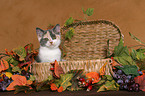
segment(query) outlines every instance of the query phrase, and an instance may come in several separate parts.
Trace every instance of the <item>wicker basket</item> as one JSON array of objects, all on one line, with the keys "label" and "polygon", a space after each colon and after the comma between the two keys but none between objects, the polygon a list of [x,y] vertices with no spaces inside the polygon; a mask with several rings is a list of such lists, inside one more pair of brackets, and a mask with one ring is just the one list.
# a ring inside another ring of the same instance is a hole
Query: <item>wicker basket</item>
[{"label": "wicker basket", "polygon": [[[104,59],[107,55],[107,49],[109,49],[110,53],[113,53],[114,47],[118,45],[120,38],[124,37],[123,36],[117,26],[111,22],[103,20],[100,20],[96,21],[92,21],[84,22],[74,23],[68,26],[61,28],[62,38],[62,52],[66,52],[67,53],[65,57],[62,58],[67,61],[62,61],[58,62],[59,64],[63,69],[66,72],[70,70],[77,69],[84,69],[84,73],[91,72],[98,72],[101,67],[107,62],[106,71],[106,75],[109,75],[112,69],[109,62],[111,60],[109,59]],[[51,66],[52,67],[50,63],[33,63],[32,66],[32,72],[35,76],[37,81],[39,82],[47,79],[48,76],[52,74],[50,70]],[[73,37],[70,41],[66,40],[65,39],[65,34],[71,27],[75,27],[75,33]],[[107,42],[109,39],[109,48],[107,48]]]}]

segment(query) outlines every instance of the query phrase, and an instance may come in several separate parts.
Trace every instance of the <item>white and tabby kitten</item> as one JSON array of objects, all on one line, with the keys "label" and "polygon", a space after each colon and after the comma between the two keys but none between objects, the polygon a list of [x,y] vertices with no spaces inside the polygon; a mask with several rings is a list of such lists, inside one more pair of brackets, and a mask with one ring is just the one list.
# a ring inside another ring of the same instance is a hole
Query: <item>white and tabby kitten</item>
[{"label": "white and tabby kitten", "polygon": [[60,26],[58,23],[53,29],[43,30],[39,28],[36,28],[36,31],[38,39],[40,43],[40,46],[38,56],[36,57],[36,61],[39,62],[54,62],[55,60],[60,61],[61,57],[61,49],[60,51],[59,46],[61,42]]}]

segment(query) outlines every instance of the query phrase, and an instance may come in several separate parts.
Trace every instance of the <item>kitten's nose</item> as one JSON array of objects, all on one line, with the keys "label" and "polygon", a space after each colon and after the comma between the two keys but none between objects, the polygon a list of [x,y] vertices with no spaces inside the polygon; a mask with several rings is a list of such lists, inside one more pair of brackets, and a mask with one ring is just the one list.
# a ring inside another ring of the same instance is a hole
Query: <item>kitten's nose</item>
[{"label": "kitten's nose", "polygon": [[51,45],[53,42],[50,42]]}]

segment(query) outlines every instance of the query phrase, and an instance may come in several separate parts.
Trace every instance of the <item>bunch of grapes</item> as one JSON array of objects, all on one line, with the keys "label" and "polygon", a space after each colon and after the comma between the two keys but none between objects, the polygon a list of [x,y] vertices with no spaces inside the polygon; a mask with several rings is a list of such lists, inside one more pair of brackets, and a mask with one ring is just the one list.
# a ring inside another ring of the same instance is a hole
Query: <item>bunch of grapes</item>
[{"label": "bunch of grapes", "polygon": [[137,83],[135,83],[134,78],[132,75],[128,75],[124,74],[124,72],[123,71],[119,69],[120,70],[116,70],[114,71],[115,75],[114,73],[114,78],[119,85],[120,85],[120,89],[123,90],[127,90],[131,92],[133,91],[138,92],[139,92],[140,88],[139,90],[139,84]]},{"label": "bunch of grapes", "polygon": [[8,77],[4,74],[2,74],[0,78],[0,91],[5,91],[7,87],[12,81],[12,79]]}]

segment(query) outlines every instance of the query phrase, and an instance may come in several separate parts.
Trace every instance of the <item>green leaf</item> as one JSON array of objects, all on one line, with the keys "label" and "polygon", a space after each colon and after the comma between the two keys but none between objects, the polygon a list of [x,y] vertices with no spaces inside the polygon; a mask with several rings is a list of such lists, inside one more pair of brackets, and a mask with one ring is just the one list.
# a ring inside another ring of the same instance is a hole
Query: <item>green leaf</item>
[{"label": "green leaf", "polygon": [[132,38],[141,44],[145,44],[144,42],[143,42],[139,39],[129,32],[129,34],[131,37]]},{"label": "green leaf", "polygon": [[138,69],[139,68],[135,65],[129,66],[130,65],[126,65],[122,66],[114,66],[117,68],[122,70],[126,75],[130,75],[139,76]]},{"label": "green leaf", "polygon": [[140,48],[136,50],[138,52],[145,53],[145,49],[142,49]]},{"label": "green leaf", "polygon": [[105,86],[106,90],[110,90],[115,91],[119,90],[119,86],[116,86],[116,82],[113,80],[111,81],[107,81],[104,86]]},{"label": "green leaf", "polygon": [[21,61],[25,60],[26,55],[26,51],[24,47],[17,47],[19,48],[14,48],[13,50],[19,57],[20,62]]},{"label": "green leaf", "polygon": [[36,79],[34,75],[30,75],[30,76],[29,80],[33,81],[37,80]]},{"label": "green leaf", "polygon": [[137,52],[136,56],[137,60],[142,61],[145,59],[145,57],[144,53],[140,52]]},{"label": "green leaf", "polygon": [[85,12],[84,8],[82,8],[83,13],[86,14],[86,10]]},{"label": "green leaf", "polygon": [[63,87],[63,91],[66,90],[67,87],[72,85],[70,82],[71,78],[72,80],[73,74],[61,74],[60,77],[61,84],[59,85]]},{"label": "green leaf", "polygon": [[67,19],[64,25],[65,26],[72,24],[74,21],[75,20],[71,17],[68,19]]},{"label": "green leaf", "polygon": [[71,39],[74,35],[74,28],[70,28],[66,33],[65,35],[65,39],[71,40]]},{"label": "green leaf", "polygon": [[89,16],[93,15],[94,8],[89,8],[86,10],[86,14]]},{"label": "green leaf", "polygon": [[17,85],[13,88],[15,88],[15,90],[14,94],[16,94],[20,92],[31,93],[29,92],[34,91],[32,88],[31,90],[29,86],[25,86],[19,85],[21,86]]},{"label": "green leaf", "polygon": [[36,85],[36,91],[45,90],[47,90],[51,88],[47,86],[50,86],[49,83],[50,85],[50,81],[48,80],[43,81],[38,83],[36,83],[35,87]]},{"label": "green leaf", "polygon": [[137,60],[136,55],[137,57],[137,51],[133,49],[132,48],[132,52],[130,54],[133,60]]},{"label": "green leaf", "polygon": [[82,90],[83,89],[78,86],[78,82],[77,77],[85,77],[85,75],[83,75],[83,70],[72,70],[66,73],[69,74],[73,74],[73,76],[71,80],[69,81],[73,84],[67,88],[67,90],[72,91]]},{"label": "green leaf", "polygon": [[96,91],[99,92],[106,91],[105,85],[103,85]]},{"label": "green leaf", "polygon": [[126,45],[124,48],[124,44],[122,39],[121,39],[118,45],[118,46],[115,47],[114,52],[114,59],[118,61],[120,64],[125,65],[136,65],[136,64],[131,57],[130,53],[129,55],[129,51]]},{"label": "green leaf", "polygon": [[14,66],[13,68],[12,66],[12,72],[19,72],[21,75],[21,70],[18,66]]},{"label": "green leaf", "polygon": [[100,81],[96,83],[99,85],[100,85],[106,82],[106,80],[100,80]]},{"label": "green leaf", "polygon": [[53,76],[51,75],[49,75],[47,79],[47,80],[51,81],[49,80],[53,80]]},{"label": "green leaf", "polygon": [[112,76],[108,75],[104,75],[107,77],[107,80],[112,81],[113,80]]},{"label": "green leaf", "polygon": [[7,59],[8,63],[13,65],[16,66],[20,63],[19,62],[13,58],[11,57]]},{"label": "green leaf", "polygon": [[118,61],[120,64],[125,65],[136,65],[136,64],[130,56],[120,56],[118,57],[114,57],[114,59]]}]

